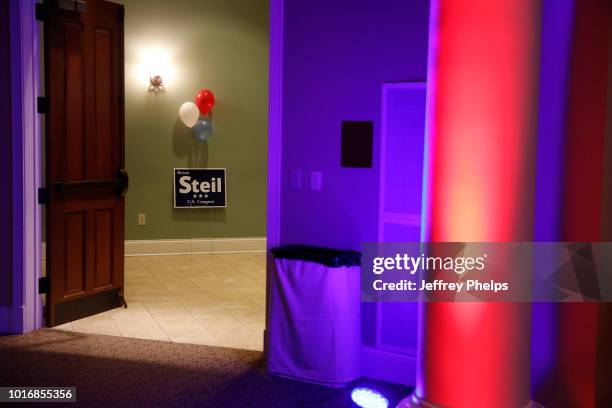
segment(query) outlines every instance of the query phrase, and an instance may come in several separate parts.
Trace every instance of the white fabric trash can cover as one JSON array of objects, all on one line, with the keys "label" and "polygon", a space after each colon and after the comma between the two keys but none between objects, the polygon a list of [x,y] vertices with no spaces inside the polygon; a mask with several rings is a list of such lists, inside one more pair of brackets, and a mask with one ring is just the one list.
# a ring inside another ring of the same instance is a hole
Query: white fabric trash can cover
[{"label": "white fabric trash can cover", "polygon": [[344,251],[317,247],[292,245],[271,250],[275,257],[275,266],[271,284],[270,302],[268,371],[272,374],[333,386],[342,386],[360,377],[361,320],[360,313],[360,253],[355,251]]}]

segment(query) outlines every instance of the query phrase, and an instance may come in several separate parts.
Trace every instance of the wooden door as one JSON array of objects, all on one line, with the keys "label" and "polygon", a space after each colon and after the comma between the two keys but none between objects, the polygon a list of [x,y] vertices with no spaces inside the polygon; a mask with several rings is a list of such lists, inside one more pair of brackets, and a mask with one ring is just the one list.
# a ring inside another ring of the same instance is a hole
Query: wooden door
[{"label": "wooden door", "polygon": [[47,275],[49,279],[46,307],[46,322],[50,327],[120,306],[123,302],[124,270],[124,195],[127,188],[127,175],[124,171],[124,106],[123,7],[103,0],[56,0],[45,2],[43,8],[45,55],[45,87],[48,104],[45,129],[46,151],[46,182],[49,198],[47,206]]}]

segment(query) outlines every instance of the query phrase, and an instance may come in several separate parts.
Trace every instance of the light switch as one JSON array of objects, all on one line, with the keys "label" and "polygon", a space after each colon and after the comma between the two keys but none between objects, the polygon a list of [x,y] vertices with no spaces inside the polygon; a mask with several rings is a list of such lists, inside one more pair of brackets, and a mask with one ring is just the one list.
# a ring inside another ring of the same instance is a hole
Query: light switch
[{"label": "light switch", "polygon": [[139,213],[138,216],[138,225],[145,225],[146,221],[146,215],[143,213]]},{"label": "light switch", "polygon": [[320,171],[311,171],[310,176],[310,186],[311,190],[313,190],[317,191],[322,189],[322,172]]},{"label": "light switch", "polygon": [[300,170],[291,170],[290,175],[290,189],[293,190],[301,190],[302,186],[302,171]]}]

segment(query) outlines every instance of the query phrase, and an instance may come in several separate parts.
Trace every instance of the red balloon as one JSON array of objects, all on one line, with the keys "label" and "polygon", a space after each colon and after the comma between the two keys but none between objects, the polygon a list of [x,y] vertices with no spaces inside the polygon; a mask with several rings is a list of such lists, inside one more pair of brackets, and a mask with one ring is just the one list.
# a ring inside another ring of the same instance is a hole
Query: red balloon
[{"label": "red balloon", "polygon": [[195,98],[195,103],[199,110],[201,114],[205,116],[211,111],[214,104],[215,100],[213,93],[209,89],[203,88],[197,94]]}]

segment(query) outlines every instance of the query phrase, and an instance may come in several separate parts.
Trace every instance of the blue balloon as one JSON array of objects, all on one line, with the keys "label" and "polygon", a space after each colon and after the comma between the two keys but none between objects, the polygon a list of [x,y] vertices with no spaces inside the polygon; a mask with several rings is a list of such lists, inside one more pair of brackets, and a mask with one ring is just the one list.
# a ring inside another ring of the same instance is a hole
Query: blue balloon
[{"label": "blue balloon", "polygon": [[192,130],[194,137],[197,141],[202,142],[206,141],[212,134],[212,125],[209,119],[199,119],[193,127]]}]

